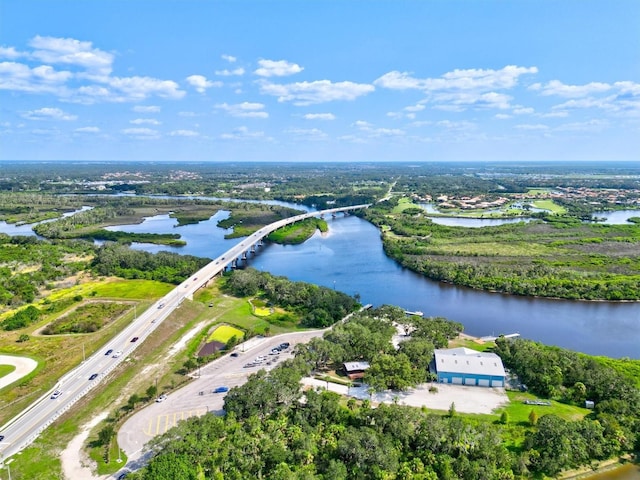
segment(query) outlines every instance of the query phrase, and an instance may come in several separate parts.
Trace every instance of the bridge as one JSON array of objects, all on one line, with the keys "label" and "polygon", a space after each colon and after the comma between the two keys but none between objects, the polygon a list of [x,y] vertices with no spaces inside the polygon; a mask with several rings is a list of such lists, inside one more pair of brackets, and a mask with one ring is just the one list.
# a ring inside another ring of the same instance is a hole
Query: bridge
[{"label": "bridge", "polygon": [[[368,204],[311,212],[280,220],[264,227],[247,237],[191,276],[137,317],[124,329],[91,356],[59,379],[54,388],[44,394],[11,420],[0,428],[0,467],[10,457],[18,453],[28,446],[52,423],[71,408],[78,401],[101,382],[108,378],[108,374],[122,362],[186,299],[193,299],[193,294],[226,269],[235,267],[239,261],[246,259],[262,245],[265,237],[275,230],[308,218],[341,213],[367,208]],[[54,395],[54,391],[60,392]]]},{"label": "bridge", "polygon": [[[271,233],[285,226],[310,218],[331,215],[335,217],[337,213],[347,213],[350,211],[367,208],[371,204],[360,205],[327,209],[315,212],[310,212],[280,220],[266,226],[249,236],[245,238],[239,243],[215,259],[210,263],[194,274],[180,286],[184,289],[184,298],[193,299],[193,293],[204,286],[217,275],[222,273],[228,268],[233,268],[237,267],[239,263],[248,259],[251,254],[255,254],[257,249],[262,247],[264,239]],[[167,300],[172,301],[173,297]],[[171,297],[171,293],[167,296]]]}]

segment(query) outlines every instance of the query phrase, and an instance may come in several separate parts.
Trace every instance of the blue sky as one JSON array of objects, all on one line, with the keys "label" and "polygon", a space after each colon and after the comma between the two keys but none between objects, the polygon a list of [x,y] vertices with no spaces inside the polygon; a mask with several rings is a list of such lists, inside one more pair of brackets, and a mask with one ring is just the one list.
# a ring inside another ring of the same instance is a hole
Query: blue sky
[{"label": "blue sky", "polygon": [[640,2],[636,0],[489,1],[477,0],[318,1],[90,0],[0,0],[0,159],[68,160],[365,161],[504,160],[639,160],[640,143]]}]

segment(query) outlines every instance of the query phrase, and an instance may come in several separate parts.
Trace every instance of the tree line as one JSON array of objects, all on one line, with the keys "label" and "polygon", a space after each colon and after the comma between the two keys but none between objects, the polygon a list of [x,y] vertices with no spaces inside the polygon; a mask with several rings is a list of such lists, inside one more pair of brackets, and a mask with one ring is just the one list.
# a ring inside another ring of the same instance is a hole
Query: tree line
[{"label": "tree line", "polygon": [[[260,371],[250,376],[244,385],[233,388],[225,398],[225,417],[217,417],[210,414],[182,422],[162,436],[155,438],[148,446],[153,455],[148,465],[129,477],[139,480],[243,479],[247,478],[324,480],[359,479],[432,480],[477,479],[511,480],[554,475],[565,469],[578,467],[630,451],[640,446],[640,411],[632,399],[638,397],[638,390],[628,385],[600,399],[593,414],[576,421],[565,420],[554,415],[530,415],[530,424],[510,424],[505,414],[500,420],[457,414],[454,406],[445,414],[394,404],[372,407],[370,401],[345,400],[333,391],[300,390],[300,380],[324,363],[333,368],[336,361],[361,356],[374,360],[370,355],[388,355],[389,322],[401,317],[394,308],[383,307],[336,326],[335,333],[325,335],[326,346],[317,341],[297,348],[295,356],[270,372]],[[565,350],[501,339],[496,350],[505,356],[505,362],[520,374],[528,370],[553,369],[548,362],[559,362],[562,374],[573,381],[575,376],[584,382],[587,395],[603,394],[611,379],[624,383],[608,367],[589,381],[587,369],[597,368],[587,360],[577,360]],[[427,328],[428,322],[413,324],[414,332],[444,328],[444,337],[458,328],[440,321],[435,328]],[[514,431],[525,440],[507,446],[506,439],[513,439]],[[606,402],[627,403],[629,408],[606,406]],[[347,327],[352,321],[358,334],[351,337]],[[359,333],[368,335],[356,343]],[[531,389],[537,389],[539,384],[532,382]]]}]

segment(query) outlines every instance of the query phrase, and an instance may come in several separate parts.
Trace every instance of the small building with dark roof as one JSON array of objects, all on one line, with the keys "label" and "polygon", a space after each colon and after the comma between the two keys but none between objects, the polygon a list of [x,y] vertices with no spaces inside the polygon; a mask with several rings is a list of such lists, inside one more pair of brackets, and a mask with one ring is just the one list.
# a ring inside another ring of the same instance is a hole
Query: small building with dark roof
[{"label": "small building with dark roof", "polygon": [[348,377],[352,380],[363,378],[365,372],[371,365],[367,362],[345,362],[343,365],[345,371]]},{"label": "small building with dark roof", "polygon": [[216,341],[212,341],[205,344],[200,350],[197,355],[199,357],[205,357],[213,354],[219,351],[224,349],[226,345],[224,343]]},{"label": "small building with dark roof", "polygon": [[437,374],[437,382],[442,383],[490,387],[504,387],[506,375],[503,364],[500,357],[494,353],[481,352],[461,347],[450,349],[436,349],[434,357],[435,370]]}]

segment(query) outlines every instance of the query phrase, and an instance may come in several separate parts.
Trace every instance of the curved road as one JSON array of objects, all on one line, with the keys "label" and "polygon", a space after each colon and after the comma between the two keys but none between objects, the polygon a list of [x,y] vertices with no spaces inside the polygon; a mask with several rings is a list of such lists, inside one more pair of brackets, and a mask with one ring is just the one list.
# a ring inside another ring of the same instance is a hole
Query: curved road
[{"label": "curved road", "polygon": [[68,410],[81,398],[94,387],[152,333],[155,329],[185,298],[192,299],[194,292],[206,285],[212,278],[223,271],[252,249],[261,244],[263,238],[272,232],[282,227],[307,218],[365,208],[370,205],[358,205],[307,213],[281,220],[264,227],[248,237],[208,264],[154,304],[111,340],[100,350],[59,379],[54,390],[47,392],[23,411],[0,428],[0,464],[32,443],[42,431]]}]

